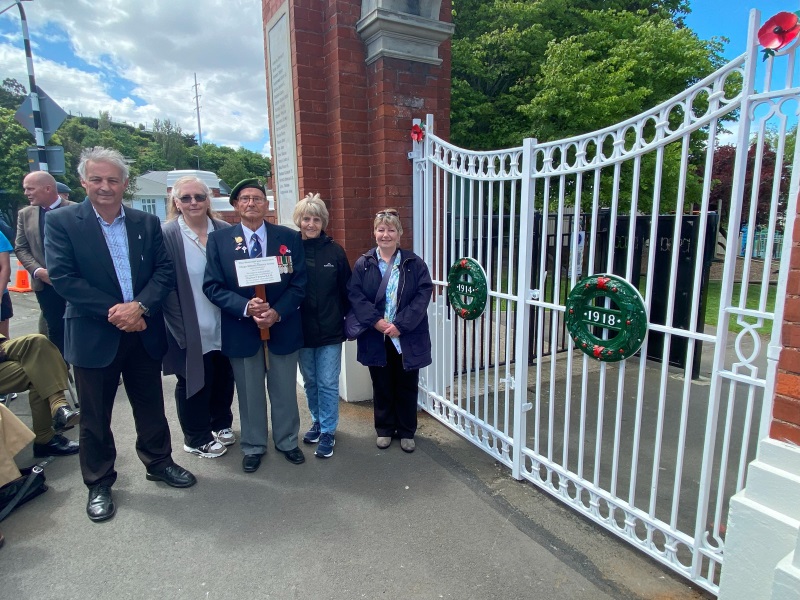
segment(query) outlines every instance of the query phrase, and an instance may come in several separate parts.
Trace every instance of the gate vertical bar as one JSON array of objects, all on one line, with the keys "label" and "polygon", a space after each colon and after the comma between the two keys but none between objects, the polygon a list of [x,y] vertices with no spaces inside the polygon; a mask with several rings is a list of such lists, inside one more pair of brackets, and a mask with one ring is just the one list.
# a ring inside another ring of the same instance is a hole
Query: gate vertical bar
[{"label": "gate vertical bar", "polygon": [[[412,160],[412,198],[413,248],[414,252],[423,257],[426,263],[430,265],[430,249],[432,237],[428,237],[427,226],[427,212],[430,202],[426,201],[430,196],[426,193],[425,185],[428,179],[423,175],[426,171],[427,139],[422,142],[412,141],[412,151],[408,153],[408,158]],[[421,125],[421,119],[412,119],[412,125]]]},{"label": "gate vertical bar", "polygon": [[741,216],[742,202],[745,188],[746,164],[749,149],[750,113],[751,97],[754,93],[757,58],[757,48],[756,33],[760,19],[760,11],[753,9],[750,13],[748,28],[747,55],[744,66],[742,100],[740,111],[741,118],[737,138],[737,152],[735,161],[733,186],[730,205],[728,229],[729,241],[726,245],[726,251],[717,325],[718,331],[714,354],[708,404],[704,446],[697,505],[692,566],[692,580],[698,580],[702,572],[702,558],[701,547],[706,546],[706,523],[710,499],[716,434],[720,407],[721,379],[719,372],[725,368],[725,357],[727,344],[729,316],[728,309],[730,305],[736,264],[737,245],[729,242],[733,231],[738,231],[738,224]]},{"label": "gate vertical bar", "polygon": [[519,216],[520,220],[518,253],[520,265],[525,264],[524,268],[518,269],[516,301],[517,307],[515,350],[514,393],[514,423],[512,457],[512,476],[517,479],[521,479],[522,451],[526,444],[527,429],[526,414],[531,407],[527,397],[528,391],[528,339],[523,333],[528,331],[531,308],[526,303],[531,287],[530,283],[531,271],[528,263],[532,258],[531,240],[533,239],[533,189],[531,175],[532,171],[533,151],[537,140],[529,138],[523,141],[522,154],[521,196]]}]

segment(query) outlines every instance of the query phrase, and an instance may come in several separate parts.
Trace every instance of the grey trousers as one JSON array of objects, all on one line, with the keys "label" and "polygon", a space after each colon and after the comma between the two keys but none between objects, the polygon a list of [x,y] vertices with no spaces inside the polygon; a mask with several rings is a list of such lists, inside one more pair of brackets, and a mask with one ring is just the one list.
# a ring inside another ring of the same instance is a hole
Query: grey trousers
[{"label": "grey trousers", "polygon": [[264,454],[267,450],[268,429],[267,418],[267,389],[270,397],[270,413],[273,431],[273,440],[276,448],[283,451],[291,450],[297,447],[300,421],[296,390],[296,380],[298,352],[284,355],[269,354],[269,370],[265,370],[264,353],[263,347],[254,356],[243,358],[230,358],[236,384],[240,415],[241,431],[240,444],[243,454]]}]

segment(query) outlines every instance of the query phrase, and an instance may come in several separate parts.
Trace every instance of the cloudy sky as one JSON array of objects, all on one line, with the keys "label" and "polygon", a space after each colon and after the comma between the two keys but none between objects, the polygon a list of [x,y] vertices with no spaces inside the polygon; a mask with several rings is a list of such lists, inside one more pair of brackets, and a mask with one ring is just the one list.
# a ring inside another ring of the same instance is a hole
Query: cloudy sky
[{"label": "cloudy sky", "polygon": [[[200,89],[202,141],[244,147],[260,152],[268,153],[268,128],[261,6],[260,0],[57,0],[36,0],[24,3],[33,50],[36,83],[68,113],[94,116],[106,109],[114,120],[151,126],[153,119],[170,119],[188,133],[198,132],[193,87],[195,72]],[[0,80],[10,76],[28,85],[19,14],[16,6],[0,16]],[[13,0],[0,0],[0,10],[11,4]]]},{"label": "cloudy sky", "polygon": [[[106,109],[114,120],[151,126],[153,119],[170,119],[188,133],[197,133],[193,86],[195,72],[200,86],[201,120],[204,141],[222,145],[241,146],[268,154],[268,129],[261,7],[261,0],[33,0],[24,4],[33,46],[36,83],[68,113],[94,116]],[[781,10],[797,11],[800,0],[691,0],[693,12],[686,21],[702,38],[725,36],[731,39],[726,54],[731,59],[744,50],[749,8],[758,4],[763,20]],[[28,85],[18,9],[13,8],[0,16],[0,80],[10,76]],[[11,4],[13,0],[0,0],[0,10]]]}]

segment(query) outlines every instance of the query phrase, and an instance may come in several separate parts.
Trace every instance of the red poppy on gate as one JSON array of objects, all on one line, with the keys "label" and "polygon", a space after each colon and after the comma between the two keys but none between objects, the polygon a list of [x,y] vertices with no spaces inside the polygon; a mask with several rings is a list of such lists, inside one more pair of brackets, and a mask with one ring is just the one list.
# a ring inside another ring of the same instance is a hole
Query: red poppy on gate
[{"label": "red poppy on gate", "polygon": [[764,59],[768,56],[774,56],[774,52],[783,48],[793,41],[800,33],[800,19],[797,13],[787,12],[783,11],[778,13],[766,21],[763,26],[759,29],[758,34],[759,44],[764,47]]},{"label": "red poppy on gate", "polygon": [[411,130],[411,139],[416,142],[421,142],[424,138],[425,133],[423,129],[418,125],[414,124]]}]

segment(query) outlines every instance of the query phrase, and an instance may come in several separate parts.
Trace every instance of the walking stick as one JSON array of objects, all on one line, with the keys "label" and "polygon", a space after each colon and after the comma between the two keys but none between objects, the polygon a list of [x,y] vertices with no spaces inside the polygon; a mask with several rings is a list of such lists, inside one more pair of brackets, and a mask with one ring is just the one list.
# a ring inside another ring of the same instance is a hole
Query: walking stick
[{"label": "walking stick", "polygon": [[[267,342],[270,338],[270,333],[269,328],[260,328],[260,335],[264,348],[264,353],[265,367],[269,370],[269,362]],[[255,287],[256,298],[257,297],[266,302],[265,284],[257,284]]]}]

